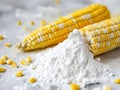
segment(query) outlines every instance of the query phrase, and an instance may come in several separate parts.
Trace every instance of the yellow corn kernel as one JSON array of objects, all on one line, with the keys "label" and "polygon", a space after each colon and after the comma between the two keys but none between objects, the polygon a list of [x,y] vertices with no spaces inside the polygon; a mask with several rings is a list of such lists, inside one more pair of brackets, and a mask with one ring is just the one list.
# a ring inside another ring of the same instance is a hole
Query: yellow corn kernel
[{"label": "yellow corn kernel", "polygon": [[60,0],[55,0],[56,4],[60,4]]},{"label": "yellow corn kernel", "polygon": [[30,23],[31,26],[34,26],[35,24],[32,20]]},{"label": "yellow corn kernel", "polygon": [[80,90],[80,86],[77,84],[72,83],[71,85],[70,83],[70,86],[71,90]]},{"label": "yellow corn kernel", "polygon": [[3,67],[0,67],[0,73],[5,72],[7,70]]},{"label": "yellow corn kernel", "polygon": [[21,26],[22,24],[21,20],[20,22],[19,20],[17,23],[18,26]]},{"label": "yellow corn kernel", "polygon": [[11,65],[12,68],[18,68],[18,66],[16,62],[13,62]]},{"label": "yellow corn kernel", "polygon": [[9,58],[5,55],[6,56],[2,56],[1,59],[6,60]]},{"label": "yellow corn kernel", "polygon": [[24,76],[23,72],[21,71],[17,71],[15,74],[16,77],[20,77]]},{"label": "yellow corn kernel", "polygon": [[6,48],[7,47],[11,47],[11,44],[9,43],[5,43]]},{"label": "yellow corn kernel", "polygon": [[6,64],[6,60],[2,59],[0,59],[0,64],[2,65]]},{"label": "yellow corn kernel", "polygon": [[20,62],[22,65],[26,65],[26,61],[25,60],[21,60]]},{"label": "yellow corn kernel", "polygon": [[7,59],[7,64],[10,65],[12,65],[13,62],[10,58],[8,61]]},{"label": "yellow corn kernel", "polygon": [[120,84],[120,78],[118,78],[114,80],[114,83],[119,84]]},{"label": "yellow corn kernel", "polygon": [[103,86],[103,90],[112,90],[112,87],[108,86]]},{"label": "yellow corn kernel", "polygon": [[32,63],[32,59],[29,55],[26,59],[27,64],[28,63]]},{"label": "yellow corn kernel", "polygon": [[20,61],[21,65],[29,65],[29,63],[25,60],[24,59]]},{"label": "yellow corn kernel", "polygon": [[41,20],[40,23],[42,26],[46,25],[46,21],[45,20]]},{"label": "yellow corn kernel", "polygon": [[0,36],[0,40],[3,40],[4,38],[1,34]]},{"label": "yellow corn kernel", "polygon": [[37,81],[36,78],[32,77],[29,79],[30,84],[31,83],[35,83]]}]

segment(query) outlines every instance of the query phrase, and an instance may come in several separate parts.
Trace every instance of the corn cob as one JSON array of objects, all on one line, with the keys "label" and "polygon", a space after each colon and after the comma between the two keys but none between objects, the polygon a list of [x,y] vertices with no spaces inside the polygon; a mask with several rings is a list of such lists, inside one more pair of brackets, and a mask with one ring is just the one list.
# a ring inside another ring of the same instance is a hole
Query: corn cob
[{"label": "corn cob", "polygon": [[68,35],[71,31],[76,28],[79,29],[87,25],[95,23],[106,19],[110,18],[110,15],[108,10],[106,6],[98,4],[93,4],[89,6],[80,10],[78,10],[64,17],[62,17],[58,19],[54,22],[41,27],[37,29],[28,35],[23,41],[23,42],[18,44],[17,47],[22,50],[25,51],[33,50],[36,49],[41,48],[45,48],[45,47],[57,44],[62,41],[66,39]]},{"label": "corn cob", "polygon": [[110,19],[102,21],[101,22],[90,25],[87,26],[79,30],[81,33],[85,38],[90,47],[91,51],[95,54],[93,55],[98,55],[106,52],[118,47],[120,47],[120,17],[112,19]]}]

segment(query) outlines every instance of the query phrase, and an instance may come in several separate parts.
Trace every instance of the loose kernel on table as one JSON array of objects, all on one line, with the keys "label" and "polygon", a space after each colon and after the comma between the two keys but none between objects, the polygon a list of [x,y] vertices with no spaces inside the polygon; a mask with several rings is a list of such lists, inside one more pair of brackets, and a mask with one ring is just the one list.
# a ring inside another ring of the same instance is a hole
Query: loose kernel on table
[{"label": "loose kernel on table", "polygon": [[35,24],[32,20],[30,23],[31,26],[34,26]]},{"label": "loose kernel on table", "polygon": [[29,63],[25,60],[24,59],[20,61],[20,64],[23,65],[27,65],[27,66],[31,63]]},{"label": "loose kernel on table", "polygon": [[23,65],[26,65],[26,61],[24,59],[19,62]]},{"label": "loose kernel on table", "polygon": [[0,59],[0,64],[2,65],[6,64],[6,60],[2,59]]},{"label": "loose kernel on table", "polygon": [[26,59],[27,64],[28,63],[32,63],[32,59],[29,55]]},{"label": "loose kernel on table", "polygon": [[7,59],[7,64],[10,65],[12,65],[13,62],[10,58],[8,61]]},{"label": "loose kernel on table", "polygon": [[30,84],[31,83],[35,83],[37,81],[36,78],[32,77],[29,79]]},{"label": "loose kernel on table", "polygon": [[12,68],[18,68],[18,66],[16,62],[13,62],[11,65]]},{"label": "loose kernel on table", "polygon": [[0,40],[3,40],[4,38],[1,34],[0,36]]},{"label": "loose kernel on table", "polygon": [[20,77],[24,76],[23,72],[21,71],[17,71],[15,74],[16,77]]},{"label": "loose kernel on table", "polygon": [[46,25],[46,21],[45,20],[41,20],[40,23],[42,26]]},{"label": "loose kernel on table", "polygon": [[2,56],[1,59],[6,60],[9,58],[5,55],[6,56]]},{"label": "loose kernel on table", "polygon": [[119,84],[120,84],[120,78],[118,78],[114,80],[114,83]]},{"label": "loose kernel on table", "polygon": [[112,90],[112,87],[108,86],[103,86],[103,90]]},{"label": "loose kernel on table", "polygon": [[7,70],[3,67],[0,67],[0,73],[5,72]]},{"label": "loose kernel on table", "polygon": [[7,47],[11,47],[11,44],[9,43],[5,43],[6,48]]},{"label": "loose kernel on table", "polygon": [[19,20],[17,23],[18,26],[21,26],[22,24],[21,20],[20,22]]},{"label": "loose kernel on table", "polygon": [[70,86],[71,90],[80,90],[80,86],[77,84],[72,83],[71,85],[70,83]]}]

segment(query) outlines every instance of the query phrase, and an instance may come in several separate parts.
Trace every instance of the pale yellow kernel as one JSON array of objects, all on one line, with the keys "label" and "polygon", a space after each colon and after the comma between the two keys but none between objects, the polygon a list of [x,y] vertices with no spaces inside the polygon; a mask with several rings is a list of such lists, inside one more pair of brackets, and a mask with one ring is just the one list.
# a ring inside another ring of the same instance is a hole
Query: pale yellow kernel
[{"label": "pale yellow kernel", "polygon": [[41,20],[40,23],[42,26],[46,25],[46,21],[45,20]]},{"label": "pale yellow kernel", "polygon": [[0,36],[0,40],[3,40],[4,38],[1,34]]},{"label": "pale yellow kernel", "polygon": [[120,84],[120,78],[118,78],[114,80],[114,83],[119,84]]},{"label": "pale yellow kernel", "polygon": [[30,23],[31,26],[34,26],[35,24],[32,20]]},{"label": "pale yellow kernel", "polygon": [[32,77],[29,79],[30,84],[31,83],[35,83],[37,81],[36,78]]},{"label": "pale yellow kernel", "polygon": [[8,61],[7,59],[7,64],[10,65],[12,65],[13,62],[10,58]]},{"label": "pale yellow kernel", "polygon": [[25,60],[21,60],[20,62],[22,65],[26,65],[26,61]]},{"label": "pale yellow kernel", "polygon": [[24,59],[20,61],[21,65],[29,65],[29,63],[25,60]]},{"label": "pale yellow kernel", "polygon": [[6,48],[7,47],[11,47],[11,44],[9,43],[5,43]]},{"label": "pale yellow kernel", "polygon": [[9,58],[5,55],[6,56],[2,56],[1,59],[6,60]]},{"label": "pale yellow kernel", "polygon": [[18,68],[18,66],[16,62],[13,62],[11,65],[12,68]]},{"label": "pale yellow kernel", "polygon": [[29,55],[26,59],[27,64],[28,63],[32,63],[32,59]]},{"label": "pale yellow kernel", "polygon": [[0,64],[2,65],[6,64],[6,60],[2,59],[0,59]]},{"label": "pale yellow kernel", "polygon": [[7,70],[3,67],[0,67],[0,73],[5,72]]},{"label": "pale yellow kernel", "polygon": [[80,86],[77,84],[72,83],[71,85],[70,83],[70,86],[71,90],[80,90]]},{"label": "pale yellow kernel", "polygon": [[60,4],[60,0],[55,0],[56,4]]},{"label": "pale yellow kernel", "polygon": [[112,87],[108,86],[103,86],[103,90],[112,90]]},{"label": "pale yellow kernel", "polygon": [[19,20],[17,23],[18,26],[21,26],[22,24],[21,20],[20,22]]},{"label": "pale yellow kernel", "polygon": [[20,77],[24,76],[23,72],[21,71],[17,71],[15,74],[16,77]]}]

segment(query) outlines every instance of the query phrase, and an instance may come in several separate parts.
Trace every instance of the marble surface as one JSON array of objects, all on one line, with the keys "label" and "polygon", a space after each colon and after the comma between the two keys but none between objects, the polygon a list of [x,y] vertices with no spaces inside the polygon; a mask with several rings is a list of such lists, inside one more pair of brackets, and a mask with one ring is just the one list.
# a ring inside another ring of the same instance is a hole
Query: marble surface
[{"label": "marble surface", "polygon": [[[119,15],[120,11],[119,13],[120,6],[119,5],[120,1],[106,0],[101,1],[95,0],[80,0],[82,1],[76,0],[65,0],[67,1],[61,0],[61,5],[56,5],[54,2],[54,0],[45,0],[31,0],[31,2],[28,1],[30,0],[22,0],[18,1],[14,0],[0,0],[0,35],[6,36],[4,37],[6,38],[2,41],[0,41],[0,57],[4,55],[8,55],[11,58],[17,62],[18,62],[23,58],[30,55],[34,56],[35,54],[39,52],[43,52],[42,50],[38,50],[33,52],[25,53],[21,52],[15,48],[15,44],[19,42],[29,33],[34,29],[40,25],[40,23],[39,25],[41,19],[45,19],[48,23],[52,21],[61,15],[66,15],[66,14],[75,10],[79,8],[81,8],[90,4],[96,2],[102,3],[107,5],[111,11],[113,17]],[[33,89],[40,90],[58,90],[56,87],[42,87],[36,86],[36,87],[29,85],[28,86],[29,87],[25,87],[26,85],[23,84],[27,81],[25,81],[21,78],[22,79],[15,78],[14,73],[17,70],[11,68],[7,65],[4,66],[7,68],[7,72],[6,72],[3,74],[0,73],[0,90],[15,90],[14,86],[18,86],[18,88],[16,87],[17,90],[35,90]],[[103,62],[111,67],[114,71],[119,72],[120,72],[120,48],[118,48],[116,49],[99,56]],[[100,87],[104,84],[98,84],[94,85],[91,85],[81,90],[92,90],[92,88],[96,87]],[[117,85],[113,83],[105,83],[105,84],[110,85],[115,89],[112,90],[120,90],[120,85]],[[3,47],[6,42],[8,42],[12,44],[12,47],[10,48]],[[21,20],[23,24],[22,26],[18,27],[15,23],[19,20]],[[26,72],[26,76],[23,78],[27,78],[30,76],[29,75],[25,68],[21,68]],[[68,88],[70,87],[66,86],[65,87],[61,87],[59,90],[69,90]],[[30,26],[29,23],[31,21],[35,21],[35,26]],[[22,29],[26,27],[27,27],[27,31]]]}]

